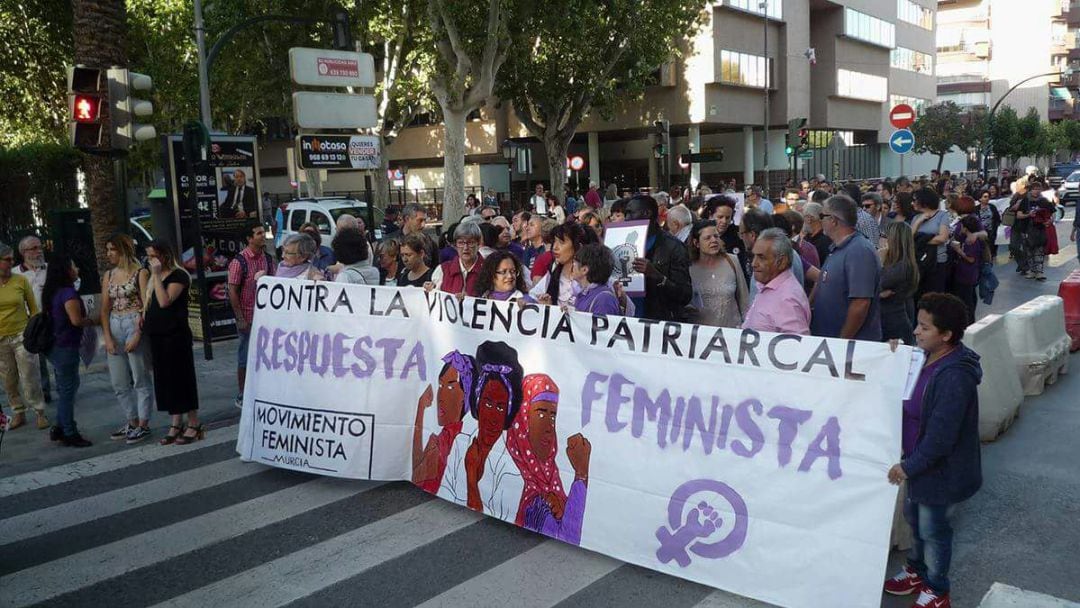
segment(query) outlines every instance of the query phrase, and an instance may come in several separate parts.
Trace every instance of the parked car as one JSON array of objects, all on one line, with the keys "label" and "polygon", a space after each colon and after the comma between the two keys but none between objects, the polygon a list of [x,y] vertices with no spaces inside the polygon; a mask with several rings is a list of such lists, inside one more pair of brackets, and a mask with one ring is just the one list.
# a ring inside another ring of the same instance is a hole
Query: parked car
[{"label": "parked car", "polygon": [[1059,163],[1052,166],[1047,174],[1047,180],[1051,187],[1058,189],[1066,178],[1076,171],[1080,170],[1080,163],[1073,163]]},{"label": "parked car", "polygon": [[[275,242],[280,243],[282,239],[299,231],[300,227],[308,222],[315,224],[322,235],[324,244],[329,245],[336,233],[336,220],[343,215],[348,214],[363,220],[369,231],[376,230],[382,222],[384,214],[382,209],[373,208],[374,223],[369,217],[368,203],[354,199],[337,197],[318,197],[293,200],[286,203],[283,213],[283,222],[279,229],[280,234],[275,236]],[[381,235],[375,234],[376,239]]]},{"label": "parked car", "polygon": [[1076,203],[1080,198],[1080,170],[1071,172],[1062,182],[1057,191],[1058,197],[1063,206],[1071,202]]}]

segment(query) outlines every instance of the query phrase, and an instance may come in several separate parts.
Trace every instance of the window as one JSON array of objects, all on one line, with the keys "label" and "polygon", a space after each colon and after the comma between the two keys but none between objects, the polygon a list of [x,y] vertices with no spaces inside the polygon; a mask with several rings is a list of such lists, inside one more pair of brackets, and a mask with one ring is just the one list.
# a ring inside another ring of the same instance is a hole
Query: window
[{"label": "window", "polygon": [[895,25],[885,21],[845,7],[844,35],[875,45],[882,46],[892,49],[895,45]]},{"label": "window", "polygon": [[331,222],[329,216],[321,211],[311,210],[310,221],[315,224],[321,234],[327,236],[331,235]]},{"label": "window", "polygon": [[[772,60],[761,56],[727,50],[720,50],[721,67],[720,72],[720,83],[760,88],[765,88],[767,75],[772,72]],[[767,80],[770,87],[775,83],[770,75]]]},{"label": "window", "polygon": [[897,10],[898,18],[903,21],[920,27],[929,30],[933,30],[933,10],[923,7],[910,0],[897,0]]},{"label": "window", "polygon": [[977,93],[966,93],[944,94],[938,96],[938,102],[952,101],[963,108],[968,108],[974,106],[989,106],[989,93],[975,92]]},{"label": "window", "polygon": [[933,59],[931,55],[902,47],[897,47],[891,51],[891,56],[890,63],[891,67],[901,69],[912,71],[922,74],[933,75]]},{"label": "window", "polygon": [[306,214],[305,210],[296,209],[298,210],[292,210],[290,216],[289,227],[291,231],[299,231],[301,227],[306,221]]},{"label": "window", "polygon": [[885,102],[888,98],[888,78],[844,69],[837,69],[837,96],[880,102]]},{"label": "window", "polygon": [[[739,9],[759,15],[765,14],[760,6],[762,0],[725,0],[724,4],[730,7]],[[782,0],[765,0],[767,3],[767,11],[768,17],[779,20],[782,20]]]},{"label": "window", "polygon": [[915,97],[898,95],[890,95],[890,108],[902,104],[910,105],[915,111],[917,115],[921,114],[924,107],[930,104],[930,100]]}]

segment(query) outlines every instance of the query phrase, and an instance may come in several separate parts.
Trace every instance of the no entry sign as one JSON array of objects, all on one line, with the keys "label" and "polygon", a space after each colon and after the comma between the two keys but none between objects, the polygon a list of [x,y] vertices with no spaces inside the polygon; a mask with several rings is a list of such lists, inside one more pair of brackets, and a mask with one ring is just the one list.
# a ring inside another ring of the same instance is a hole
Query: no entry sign
[{"label": "no entry sign", "polygon": [[915,121],[915,111],[909,104],[899,104],[891,109],[889,116],[891,125],[898,129],[905,129],[911,126]]}]

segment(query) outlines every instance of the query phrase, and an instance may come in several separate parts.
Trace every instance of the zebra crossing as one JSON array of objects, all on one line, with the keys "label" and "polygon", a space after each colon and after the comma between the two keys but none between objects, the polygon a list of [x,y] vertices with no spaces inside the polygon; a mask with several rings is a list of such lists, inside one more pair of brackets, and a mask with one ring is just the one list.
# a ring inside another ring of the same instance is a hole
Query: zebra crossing
[{"label": "zebra crossing", "polygon": [[259,606],[427,606],[653,606],[727,608],[767,605],[648,570],[537,535],[434,498],[407,483],[364,482],[317,477],[239,461],[234,454],[236,426],[216,430],[206,441],[183,447],[149,445],[0,480],[0,607],[49,606]]}]

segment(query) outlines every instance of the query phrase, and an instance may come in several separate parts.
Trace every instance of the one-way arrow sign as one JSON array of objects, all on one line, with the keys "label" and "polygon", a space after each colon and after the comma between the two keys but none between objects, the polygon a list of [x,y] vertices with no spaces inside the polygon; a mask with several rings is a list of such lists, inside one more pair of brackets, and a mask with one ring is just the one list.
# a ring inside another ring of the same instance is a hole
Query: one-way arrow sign
[{"label": "one-way arrow sign", "polygon": [[912,149],[915,142],[914,137],[911,131],[906,129],[901,129],[894,132],[890,138],[889,143],[891,150],[896,153],[901,155],[909,153]]}]

